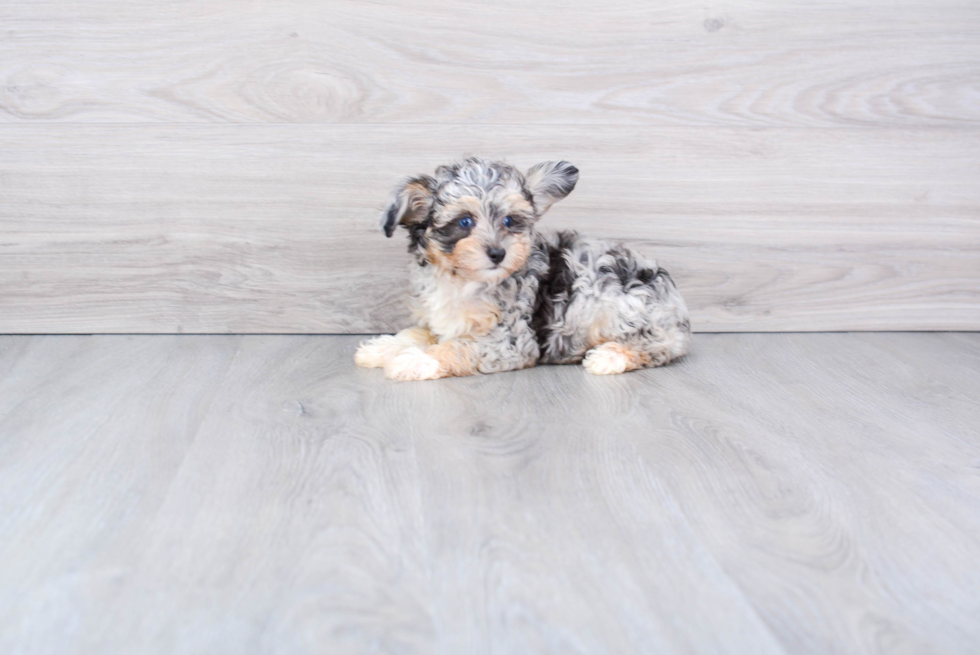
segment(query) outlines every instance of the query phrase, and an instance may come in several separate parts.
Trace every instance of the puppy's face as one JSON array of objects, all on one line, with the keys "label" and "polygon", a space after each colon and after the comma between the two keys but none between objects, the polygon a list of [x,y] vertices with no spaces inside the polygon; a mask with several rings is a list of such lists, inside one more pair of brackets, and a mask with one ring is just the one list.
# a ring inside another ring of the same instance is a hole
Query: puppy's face
[{"label": "puppy's face", "polygon": [[488,190],[482,198],[474,195],[455,196],[447,193],[437,196],[430,222],[425,231],[425,253],[427,261],[443,271],[469,280],[487,282],[499,281],[523,267],[531,250],[531,234],[536,218],[533,205],[523,194],[501,187]]},{"label": "puppy's face", "polygon": [[566,162],[549,162],[533,167],[526,175],[506,164],[471,157],[460,164],[438,167],[435,177],[421,176],[408,179],[396,189],[384,218],[385,233],[390,237],[399,223],[409,230],[410,251],[418,255],[420,263],[434,266],[442,272],[470,281],[498,282],[522,268],[531,252],[534,224],[554,202],[568,194],[576,185],[578,170]]}]

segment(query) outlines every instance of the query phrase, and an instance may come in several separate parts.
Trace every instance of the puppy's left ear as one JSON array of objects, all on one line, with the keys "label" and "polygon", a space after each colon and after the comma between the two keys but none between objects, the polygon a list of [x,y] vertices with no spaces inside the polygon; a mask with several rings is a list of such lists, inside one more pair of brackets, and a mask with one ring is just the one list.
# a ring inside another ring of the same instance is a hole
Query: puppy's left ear
[{"label": "puppy's left ear", "polygon": [[435,187],[435,180],[426,174],[406,179],[394,189],[389,204],[382,217],[382,223],[386,237],[391,237],[399,224],[410,226],[423,222],[427,217],[433,202]]},{"label": "puppy's left ear", "polygon": [[535,206],[539,214],[546,212],[554,203],[568,195],[574,188],[578,180],[579,170],[573,165],[566,161],[550,161],[538,164],[529,169],[525,176],[526,186],[532,195]]}]

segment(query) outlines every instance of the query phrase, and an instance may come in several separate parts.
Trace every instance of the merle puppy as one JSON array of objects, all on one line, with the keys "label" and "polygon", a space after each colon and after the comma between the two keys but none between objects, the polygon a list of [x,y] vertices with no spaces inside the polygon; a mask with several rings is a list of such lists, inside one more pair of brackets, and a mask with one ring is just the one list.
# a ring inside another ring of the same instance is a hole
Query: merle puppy
[{"label": "merle puppy", "polygon": [[360,367],[383,367],[389,379],[420,380],[522,369],[540,363],[581,363],[592,374],[615,374],[639,368],[661,366],[685,354],[690,340],[690,326],[686,306],[667,272],[620,245],[581,236],[571,231],[538,232],[535,224],[554,203],[568,195],[577,183],[579,171],[567,162],[544,162],[523,173],[505,163],[470,157],[462,162],[437,168],[434,176],[422,175],[405,179],[395,190],[383,217],[384,233],[390,238],[399,224],[409,236],[411,304],[416,325],[393,335],[378,336],[360,345],[354,358]]}]

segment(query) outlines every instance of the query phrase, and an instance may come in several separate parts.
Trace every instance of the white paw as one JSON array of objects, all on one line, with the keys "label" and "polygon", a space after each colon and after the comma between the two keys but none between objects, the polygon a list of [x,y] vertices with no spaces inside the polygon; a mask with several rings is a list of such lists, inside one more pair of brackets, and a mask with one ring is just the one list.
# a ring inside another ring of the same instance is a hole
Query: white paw
[{"label": "white paw", "polygon": [[614,345],[608,344],[603,344],[588,352],[582,363],[584,367],[590,374],[599,375],[619,374],[626,371],[630,361],[626,354]]},{"label": "white paw", "polygon": [[354,359],[357,366],[370,368],[383,367],[385,354],[390,350],[390,346],[384,343],[385,338],[394,339],[389,335],[377,337],[365,342],[361,343],[355,353]]},{"label": "white paw", "polygon": [[411,347],[404,350],[385,365],[385,374],[389,379],[406,381],[411,380],[421,380],[436,379],[442,377],[439,372],[440,364],[438,360],[430,356],[417,347]]},{"label": "white paw", "polygon": [[395,335],[382,335],[361,343],[355,354],[355,364],[362,367],[375,368],[383,367],[387,361],[396,356],[409,345]]}]

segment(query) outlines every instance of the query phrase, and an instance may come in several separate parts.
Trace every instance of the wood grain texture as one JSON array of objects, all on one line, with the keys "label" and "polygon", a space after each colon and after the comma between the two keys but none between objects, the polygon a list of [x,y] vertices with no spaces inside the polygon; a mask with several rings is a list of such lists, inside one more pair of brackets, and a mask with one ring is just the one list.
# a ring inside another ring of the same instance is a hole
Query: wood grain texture
[{"label": "wood grain texture", "polygon": [[573,228],[594,236],[627,241],[671,271],[691,307],[695,331],[980,329],[980,153],[980,135],[945,129],[889,130],[731,129],[606,127],[398,126],[247,126],[53,126],[3,126],[0,140],[0,330],[7,332],[268,332],[361,333],[396,330],[406,322],[405,239],[384,240],[376,222],[391,187],[403,175],[424,172],[468,152],[504,158],[525,168],[546,158],[568,158],[582,170],[579,188],[544,219],[543,228]]},{"label": "wood grain texture", "polygon": [[135,338],[119,336],[109,342],[89,337],[4,337],[0,351],[0,555],[13,565],[0,565],[0,650],[7,653],[82,652],[79,635],[113,630],[111,617],[99,615],[97,597],[110,598],[131,570],[133,558],[140,553],[153,533],[153,519],[167,496],[215,392],[236,351],[239,337],[210,340],[159,336]]},{"label": "wood grain texture", "polygon": [[971,2],[787,2],[743,0],[710,5],[700,2],[494,2],[360,2],[356,1],[247,3],[218,0],[161,4],[144,0],[24,1],[5,1],[0,13],[0,121],[315,123],[371,123],[626,124],[732,126],[977,126],[980,116],[980,6]]},{"label": "wood grain texture", "polygon": [[707,5],[696,2],[429,2],[192,2],[13,0],[0,6],[0,333],[176,332],[359,333],[396,330],[405,323],[402,245],[377,240],[374,219],[395,180],[470,153],[504,158],[526,166],[554,157],[569,158],[584,171],[579,188],[546,222],[628,242],[661,262],[679,280],[699,331],[899,330],[980,329],[980,4],[958,0],[845,2],[746,0]]},{"label": "wood grain texture", "polygon": [[866,334],[700,335],[690,356],[666,368],[597,379],[575,365],[421,383],[394,383],[352,365],[356,337],[274,336],[0,337],[0,649],[9,653],[436,653],[972,653],[980,637],[980,334]]}]

